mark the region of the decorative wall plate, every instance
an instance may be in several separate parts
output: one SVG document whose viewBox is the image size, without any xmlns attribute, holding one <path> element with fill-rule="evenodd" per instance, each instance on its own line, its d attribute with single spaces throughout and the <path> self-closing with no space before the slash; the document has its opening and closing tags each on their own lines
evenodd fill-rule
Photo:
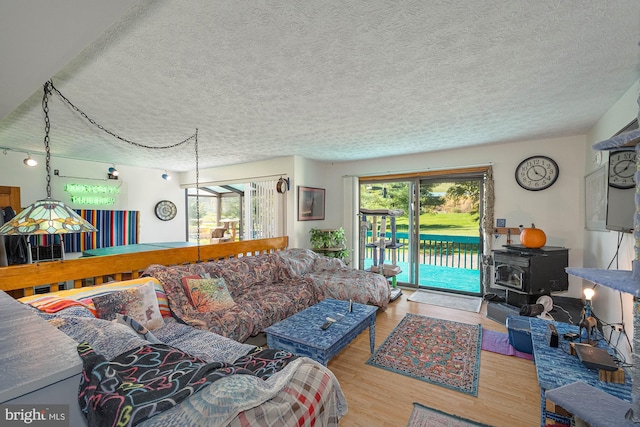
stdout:
<svg viewBox="0 0 640 427">
<path fill-rule="evenodd" d="M 603 154 L 602 156 L 602 151 L 595 151 L 593 155 L 593 162 L 596 166 L 600 166 L 602 164 L 602 160 Z"/>
<path fill-rule="evenodd" d="M 158 218 L 164 221 L 168 221 L 172 219 L 176 216 L 177 212 L 176 206 L 172 201 L 164 200 L 157 203 L 155 207 L 155 213 Z"/>
</svg>

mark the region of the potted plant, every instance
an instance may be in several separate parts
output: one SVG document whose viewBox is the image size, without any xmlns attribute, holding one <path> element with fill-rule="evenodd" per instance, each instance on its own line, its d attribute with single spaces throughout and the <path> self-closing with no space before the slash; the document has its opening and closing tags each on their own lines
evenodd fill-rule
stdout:
<svg viewBox="0 0 640 427">
<path fill-rule="evenodd" d="M 310 231 L 310 240 L 313 250 L 326 256 L 334 258 L 338 258 L 344 261 L 349 255 L 349 251 L 346 247 L 346 237 L 344 229 L 341 227 L 338 229 L 322 229 L 312 228 Z"/>
</svg>

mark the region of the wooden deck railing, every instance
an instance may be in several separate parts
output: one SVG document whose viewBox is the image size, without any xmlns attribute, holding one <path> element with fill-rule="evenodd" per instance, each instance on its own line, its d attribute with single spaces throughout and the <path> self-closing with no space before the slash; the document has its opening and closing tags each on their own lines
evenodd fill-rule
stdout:
<svg viewBox="0 0 640 427">
<path fill-rule="evenodd" d="M 48 286 L 50 291 L 57 291 L 61 283 L 72 282 L 76 288 L 92 284 L 101 284 L 107 281 L 137 278 L 150 264 L 176 265 L 194 263 L 198 262 L 198 246 L 167 249 L 127 254 L 89 257 L 10 266 L 0 268 L 0 289 L 17 298 L 34 294 L 35 287 Z M 281 237 L 214 244 L 199 246 L 200 261 L 217 260 L 279 251 L 288 247 L 288 237 Z"/>
<path fill-rule="evenodd" d="M 453 267 L 454 268 L 479 269 L 480 261 L 480 238 L 477 236 L 460 236 L 448 235 L 420 234 L 419 252 L 419 263 L 429 265 Z M 409 262 L 409 237 L 407 232 L 396 232 L 396 242 L 402 245 L 400 248 L 396 249 L 397 262 Z M 372 258 L 372 249 L 368 247 L 365 253 L 365 258 Z M 387 232 L 387 238 L 391 239 L 391 234 Z M 384 259 L 391 259 L 388 255 Z"/>
</svg>

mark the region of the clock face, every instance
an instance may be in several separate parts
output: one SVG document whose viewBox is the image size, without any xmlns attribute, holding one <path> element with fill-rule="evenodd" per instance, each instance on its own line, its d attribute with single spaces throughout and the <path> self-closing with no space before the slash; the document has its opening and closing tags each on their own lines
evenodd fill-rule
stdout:
<svg viewBox="0 0 640 427">
<path fill-rule="evenodd" d="M 624 189 L 635 187 L 635 173 L 637 169 L 636 162 L 636 152 L 629 150 L 611 152 L 609 158 L 609 171 L 608 176 L 609 186 Z"/>
<path fill-rule="evenodd" d="M 556 162 L 548 156 L 532 156 L 522 161 L 517 167 L 515 173 L 515 177 L 518 184 L 524 189 L 532 191 L 539 191 L 548 188 L 555 183 L 558 178 L 559 172 L 559 168 Z"/>
<path fill-rule="evenodd" d="M 164 221 L 168 221 L 172 219 L 176 216 L 177 210 L 176 206 L 172 201 L 164 200 L 157 203 L 155 207 L 155 213 L 158 218 Z"/>
</svg>

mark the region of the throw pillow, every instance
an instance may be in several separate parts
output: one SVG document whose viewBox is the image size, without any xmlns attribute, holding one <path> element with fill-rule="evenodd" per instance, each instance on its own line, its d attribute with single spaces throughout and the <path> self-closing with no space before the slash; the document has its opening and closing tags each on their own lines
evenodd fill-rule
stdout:
<svg viewBox="0 0 640 427">
<path fill-rule="evenodd" d="M 193 306 L 200 312 L 218 311 L 229 308 L 235 305 L 235 304 L 223 278 L 196 279 L 190 278 L 186 279 L 188 291 L 190 293 Z"/>
<path fill-rule="evenodd" d="M 118 313 L 127 315 L 135 319 L 142 325 L 151 330 L 155 329 L 163 325 L 164 321 L 160 313 L 159 306 L 153 283 L 150 282 L 143 285 L 133 288 L 100 296 L 92 299 L 96 309 L 96 316 L 105 320 L 114 320 Z"/>
<path fill-rule="evenodd" d="M 92 316 L 96 316 L 96 311 L 92 299 L 105 294 L 123 290 L 139 286 L 150 282 L 154 283 L 157 298 L 161 313 L 163 317 L 173 317 L 169 309 L 167 297 L 163 287 L 158 280 L 152 277 L 145 277 L 123 281 L 105 283 L 106 284 L 76 288 L 19 298 L 19 301 L 28 304 L 41 311 L 48 313 L 55 313 L 73 306 L 79 306 L 84 307 L 91 312 Z"/>
<path fill-rule="evenodd" d="M 198 275 L 192 275 L 190 276 L 185 276 L 181 278 L 183 288 L 190 304 L 195 307 L 191 294 L 188 284 L 188 280 L 197 280 L 202 279 L 202 277 Z"/>
<path fill-rule="evenodd" d="M 187 298 L 191 304 L 191 305 L 195 307 L 188 284 L 188 280 L 194 279 L 197 280 L 205 278 L 203 279 L 209 279 L 210 277 L 211 276 L 207 273 L 202 274 L 204 275 L 193 275 L 182 277 L 182 284 Z"/>
<path fill-rule="evenodd" d="M 147 328 L 129 316 L 118 313 L 117 312 L 115 322 L 128 326 L 142 338 L 154 344 L 161 344 L 162 342 L 157 339 Z"/>
</svg>

